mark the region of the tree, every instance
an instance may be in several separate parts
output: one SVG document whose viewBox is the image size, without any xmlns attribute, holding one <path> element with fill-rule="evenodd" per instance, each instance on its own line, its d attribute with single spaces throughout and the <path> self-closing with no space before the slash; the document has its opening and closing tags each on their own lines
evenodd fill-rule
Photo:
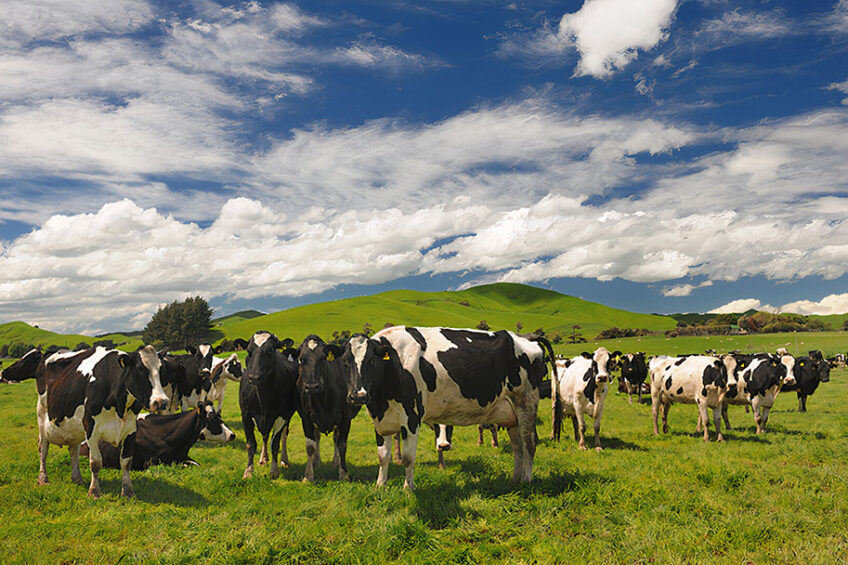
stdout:
<svg viewBox="0 0 848 565">
<path fill-rule="evenodd" d="M 524 325 L 523 322 L 518 321 L 515 325 L 516 325 L 516 333 L 520 333 Z"/>
<path fill-rule="evenodd" d="M 142 339 L 146 344 L 155 343 L 165 345 L 169 347 L 184 349 L 190 345 L 196 345 L 200 343 L 206 338 L 211 326 L 212 311 L 205 299 L 199 296 L 180 302 L 176 301 L 164 307 L 160 306 L 143 331 Z"/>
<path fill-rule="evenodd" d="M 369 337 L 375 333 L 374 329 L 370 323 L 366 322 L 363 327 L 362 333 L 367 337 Z"/>
<path fill-rule="evenodd" d="M 488 324 L 486 320 L 481 320 L 479 324 L 475 327 L 480 330 L 486 331 L 490 330 L 490 326 Z"/>
</svg>

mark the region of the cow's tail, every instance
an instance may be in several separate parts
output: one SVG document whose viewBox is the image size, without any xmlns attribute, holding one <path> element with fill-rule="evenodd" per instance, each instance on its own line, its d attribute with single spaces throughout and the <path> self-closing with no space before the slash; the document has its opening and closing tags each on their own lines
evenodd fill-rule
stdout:
<svg viewBox="0 0 848 565">
<path fill-rule="evenodd" d="M 551 366 L 550 392 L 552 411 L 552 426 L 551 439 L 559 440 L 562 424 L 562 412 L 561 403 L 558 392 L 558 381 L 556 361 L 552 346 L 548 340 L 542 336 L 532 336 L 532 341 L 538 342 L 542 348 L 545 357 Z"/>
</svg>

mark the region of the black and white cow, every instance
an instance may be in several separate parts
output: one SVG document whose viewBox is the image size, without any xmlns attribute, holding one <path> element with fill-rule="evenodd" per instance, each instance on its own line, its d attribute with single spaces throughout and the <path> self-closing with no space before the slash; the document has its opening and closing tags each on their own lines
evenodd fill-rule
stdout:
<svg viewBox="0 0 848 565">
<path fill-rule="evenodd" d="M 826 360 L 822 358 L 820 352 L 817 356 L 814 352 L 810 352 L 814 355 L 810 357 L 804 356 L 796 358 L 794 368 L 795 384 L 786 383 L 782 386 L 781 391 L 795 391 L 799 401 L 799 412 L 806 412 L 806 399 L 814 393 L 818 387 L 820 383 L 829 382 L 830 367 Z"/>
<path fill-rule="evenodd" d="M 530 482 L 537 440 L 535 426 L 540 384 L 547 373 L 546 359 L 554 359 L 549 343 L 542 338 L 531 340 L 506 331 L 488 332 L 475 330 L 434 327 L 426 328 L 395 326 L 383 330 L 370 338 L 360 334 L 352 336 L 345 348 L 343 360 L 347 368 L 349 403 L 367 406 L 375 427 L 380 468 L 376 484 L 386 485 L 393 434 L 400 433 L 403 439 L 403 463 L 406 469 L 404 487 L 414 489 L 414 465 L 419 431 L 422 424 L 474 425 L 481 423 L 492 423 L 508 427 L 514 455 L 513 482 Z"/>
<path fill-rule="evenodd" d="M 2 372 L 7 379 L 16 374 L 25 378 L 35 377 L 38 395 L 37 412 L 40 457 L 39 484 L 47 484 L 46 460 L 50 444 L 68 445 L 71 457 L 73 483 L 84 484 L 79 467 L 79 447 L 84 440 L 97 447 L 103 441 L 120 448 L 122 476 L 122 496 L 134 497 L 129 471 L 134 453 L 137 415 L 143 408 L 154 412 L 166 409 L 168 401 L 159 378 L 161 359 L 150 345 L 130 354 L 101 347 L 74 352 L 58 352 L 40 359 L 33 375 L 21 367 L 29 366 L 35 353 L 28 355 Z M 89 495 L 98 499 L 101 493 L 98 476 L 103 461 L 99 448 L 92 446 L 90 459 L 91 479 Z"/>
<path fill-rule="evenodd" d="M 299 397 L 296 385 L 298 373 L 296 364 L 277 350 L 291 345 L 291 340 L 287 339 L 281 342 L 277 337 L 266 331 L 259 331 L 252 336 L 246 348 L 247 354 L 245 369 L 240 382 L 239 399 L 243 427 L 245 432 L 248 460 L 243 478 L 250 478 L 253 473 L 253 461 L 257 446 L 254 432 L 254 428 L 258 429 L 263 439 L 263 455 L 267 453 L 268 436 L 271 436 L 271 454 L 270 477 L 275 480 L 279 475 L 278 457 L 282 446 L 282 458 L 281 463 L 284 467 L 288 467 L 288 457 L 286 443 L 290 420 L 299 406 Z M 265 462 L 260 458 L 260 464 Z"/>
<path fill-rule="evenodd" d="M 700 423 L 704 422 L 704 441 L 709 441 L 707 408 L 713 409 L 713 419 L 717 434 L 717 441 L 723 441 L 721 430 L 721 410 L 727 388 L 728 370 L 723 361 L 715 357 L 697 355 L 682 357 L 671 357 L 662 355 L 652 359 L 649 364 L 651 383 L 653 434 L 658 436 L 658 413 L 662 407 L 663 432 L 668 433 L 667 418 L 670 405 L 674 403 L 696 404 L 699 409 L 699 422 L 698 431 L 700 431 Z"/>
<path fill-rule="evenodd" d="M 352 420 L 358 413 L 361 408 L 347 402 L 347 385 L 343 363 L 341 359 L 342 348 L 334 344 L 326 344 L 318 335 L 309 335 L 297 350 L 298 379 L 297 386 L 300 397 L 300 414 L 306 441 L 307 462 L 304 473 L 304 482 L 314 482 L 314 465 L 320 462 L 319 441 L 320 435 L 333 432 L 334 448 L 333 464 L 339 466 L 339 480 L 349 480 L 346 458 L 347 442 Z"/>
<path fill-rule="evenodd" d="M 637 353 L 629 353 L 621 356 L 619 362 L 621 369 L 620 382 L 623 386 L 623 392 L 627 392 L 629 404 L 632 404 L 632 395 L 635 390 L 638 394 L 638 402 L 641 403 L 643 390 L 648 374 L 648 370 L 644 352 Z"/>
<path fill-rule="evenodd" d="M 728 371 L 728 382 L 722 414 L 726 428 L 731 429 L 727 414 L 728 404 L 743 405 L 750 404 L 753 410 L 757 434 L 763 433 L 772 407 L 782 385 L 786 384 L 791 386 L 795 382 L 794 371 L 795 359 L 789 355 L 778 356 L 769 354 L 741 355 L 737 354 L 724 356 L 724 363 Z"/>
<path fill-rule="evenodd" d="M 208 344 L 201 344 L 196 348 L 189 345 L 186 349 L 187 353 L 180 355 L 167 355 L 164 360 L 166 366 L 164 372 L 166 376 L 163 386 L 171 401 L 170 408 L 171 413 L 177 409 L 186 410 L 197 407 L 199 401 L 205 400 L 206 392 L 209 388 L 208 382 L 212 367 L 213 357 L 212 347 Z"/>
<path fill-rule="evenodd" d="M 575 439 L 580 450 L 585 450 L 585 432 L 586 428 L 584 415 L 594 418 L 595 448 L 598 452 L 602 450 L 599 437 L 600 426 L 605 400 L 611 379 L 610 373 L 620 355 L 620 351 L 612 354 L 604 347 L 600 347 L 592 354 L 584 353 L 569 360 L 556 360 L 556 375 L 552 380 L 552 428 L 552 437 L 559 440 L 563 416 L 569 416 L 572 420 Z"/>
<path fill-rule="evenodd" d="M 222 407 L 228 379 L 239 383 L 243 372 L 243 368 L 239 360 L 237 355 L 234 353 L 225 359 L 217 357 L 213 357 L 213 363 L 212 370 L 208 379 L 206 379 L 204 385 L 206 402 L 217 402 L 217 410 L 220 415 Z"/>
<path fill-rule="evenodd" d="M 187 453 L 199 439 L 217 443 L 226 443 L 235 439 L 235 434 L 224 424 L 219 413 L 214 410 L 213 404 L 200 401 L 197 408 L 176 414 L 140 414 L 137 418 L 136 440 L 131 469 L 142 470 L 154 465 L 168 464 L 194 463 Z M 104 468 L 120 468 L 120 450 L 101 440 L 99 445 Z M 85 443 L 81 449 L 80 455 L 88 455 L 89 447 Z"/>
<path fill-rule="evenodd" d="M 491 446 L 495 448 L 499 447 L 498 434 L 498 426 L 490 424 L 479 424 L 478 427 L 478 438 L 477 445 L 482 445 L 484 437 L 484 430 L 490 430 L 492 437 L 491 442 Z"/>
</svg>

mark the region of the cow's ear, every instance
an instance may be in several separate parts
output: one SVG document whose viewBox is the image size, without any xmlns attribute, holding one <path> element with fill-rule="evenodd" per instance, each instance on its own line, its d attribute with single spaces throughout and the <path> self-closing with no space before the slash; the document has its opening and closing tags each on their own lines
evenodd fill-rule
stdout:
<svg viewBox="0 0 848 565">
<path fill-rule="evenodd" d="M 298 360 L 300 351 L 296 349 L 289 347 L 282 350 L 281 353 L 291 361 Z"/>
<path fill-rule="evenodd" d="M 196 348 L 190 345 L 187 345 L 185 349 L 187 353 L 192 354 L 190 355 L 195 355 L 197 352 Z"/>
<path fill-rule="evenodd" d="M 236 350 L 244 350 L 246 349 L 248 345 L 248 341 L 245 340 L 241 338 L 237 338 L 232 341 L 232 342 Z"/>
<path fill-rule="evenodd" d="M 168 349 L 167 347 L 163 347 L 157 354 L 160 359 L 164 359 L 168 354 Z"/>
<path fill-rule="evenodd" d="M 223 350 L 221 345 L 218 345 L 212 349 L 212 352 L 217 355 L 218 354 L 222 353 Z"/>
<path fill-rule="evenodd" d="M 325 344 L 324 348 L 327 355 L 327 360 L 331 362 L 335 359 L 341 357 L 343 353 L 344 349 L 336 344 Z"/>
<path fill-rule="evenodd" d="M 389 351 L 391 346 L 384 344 L 382 344 L 376 347 L 375 352 L 376 356 L 384 361 L 390 361 L 390 355 Z"/>
<path fill-rule="evenodd" d="M 593 358 L 593 355 L 590 353 L 585 351 L 580 353 L 581 356 L 587 359 L 589 359 Z"/>
<path fill-rule="evenodd" d="M 138 358 L 137 352 L 133 354 L 118 354 L 118 363 L 120 367 L 125 368 L 135 365 Z"/>
<path fill-rule="evenodd" d="M 287 349 L 292 348 L 295 342 L 292 338 L 286 338 L 281 341 L 278 341 L 277 348 L 278 349 Z"/>
</svg>

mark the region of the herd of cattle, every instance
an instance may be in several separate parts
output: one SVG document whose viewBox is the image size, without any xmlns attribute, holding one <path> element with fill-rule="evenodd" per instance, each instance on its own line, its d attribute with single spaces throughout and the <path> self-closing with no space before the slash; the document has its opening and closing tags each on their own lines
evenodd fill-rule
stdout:
<svg viewBox="0 0 848 565">
<path fill-rule="evenodd" d="M 830 365 L 816 350 L 803 358 L 777 353 L 645 357 L 643 353 L 623 354 L 602 348 L 568 359 L 555 359 L 551 345 L 544 337 L 463 329 L 394 326 L 369 337 L 357 333 L 341 347 L 310 334 L 296 349 L 294 342 L 263 331 L 235 344 L 248 352 L 243 367 L 235 353 L 226 359 L 215 357 L 209 344 L 189 349 L 185 355 L 172 355 L 147 345 L 132 353 L 99 347 L 80 351 L 31 351 L 0 373 L 3 383 L 36 379 L 40 466 L 38 484 L 48 483 L 46 461 L 49 444 L 69 446 L 73 483 L 84 484 L 79 465 L 79 453 L 88 454 L 91 473 L 89 496 L 100 497 L 98 474 L 103 465 L 122 469 L 122 496 L 134 496 L 129 471 L 163 463 L 193 463 L 187 452 L 199 439 L 228 442 L 236 436 L 222 421 L 220 413 L 227 380 L 239 381 L 239 402 L 248 455 L 244 478 L 253 475 L 257 429 L 263 441 L 259 464 L 270 462 L 270 478 L 278 477 L 280 465 L 288 466 L 286 443 L 290 421 L 298 412 L 306 440 L 305 482 L 314 480 L 314 466 L 320 463 L 319 441 L 322 434 L 333 433 L 334 459 L 341 480 L 347 480 L 346 447 L 352 420 L 364 405 L 373 421 L 379 460 L 378 485 L 386 484 L 393 442 L 397 441 L 396 457 L 405 467 L 405 488 L 414 488 L 414 467 L 419 433 L 424 426 L 434 428 L 441 465 L 455 425 L 478 425 L 481 444 L 484 428 L 490 429 L 496 446 L 498 427 L 507 428 L 514 456 L 513 482 L 530 482 L 537 442 L 536 421 L 539 398 L 552 397 L 552 438 L 559 439 L 564 416 L 571 418 L 578 447 L 585 450 L 585 415 L 594 419 L 594 446 L 600 451 L 600 426 L 612 370 L 621 369 L 620 388 L 630 396 L 650 391 L 654 434 L 659 434 L 657 418 L 661 412 L 665 433 L 669 408 L 674 402 L 698 405 L 698 427 L 707 442 L 710 409 L 718 441 L 722 441 L 721 419 L 729 430 L 727 406 L 734 403 L 752 407 L 757 433 L 762 433 L 779 391 L 797 391 L 800 412 L 820 382 L 828 382 Z"/>
</svg>

